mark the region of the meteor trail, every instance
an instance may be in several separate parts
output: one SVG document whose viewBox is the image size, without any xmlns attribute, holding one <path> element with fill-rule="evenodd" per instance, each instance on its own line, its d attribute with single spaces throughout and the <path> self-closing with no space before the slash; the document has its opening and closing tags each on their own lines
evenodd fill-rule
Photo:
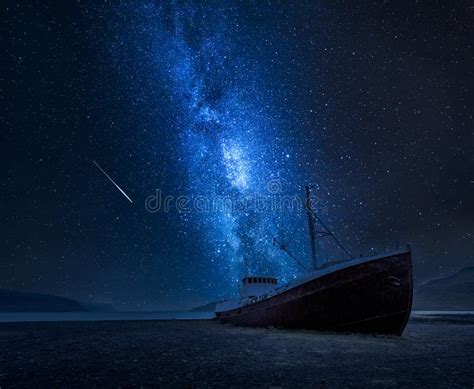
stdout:
<svg viewBox="0 0 474 389">
<path fill-rule="evenodd" d="M 133 202 L 127 194 L 117 185 L 114 181 L 101 167 L 96 161 L 92 161 L 104 175 L 108 178 L 123 195 L 132 203 L 134 203 Z"/>
</svg>

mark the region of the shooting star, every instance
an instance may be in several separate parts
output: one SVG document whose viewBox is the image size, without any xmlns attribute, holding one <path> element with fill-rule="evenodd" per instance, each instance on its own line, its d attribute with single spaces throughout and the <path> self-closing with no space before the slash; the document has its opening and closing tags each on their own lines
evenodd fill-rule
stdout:
<svg viewBox="0 0 474 389">
<path fill-rule="evenodd" d="M 108 178 L 123 195 L 132 203 L 134 203 L 133 202 L 129 196 L 117 185 L 114 181 L 101 167 L 96 161 L 92 161 L 103 174 Z"/>
</svg>

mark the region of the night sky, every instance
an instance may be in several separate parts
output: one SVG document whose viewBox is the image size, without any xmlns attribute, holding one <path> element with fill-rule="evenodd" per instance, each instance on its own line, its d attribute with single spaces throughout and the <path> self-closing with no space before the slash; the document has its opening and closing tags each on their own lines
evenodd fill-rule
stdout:
<svg viewBox="0 0 474 389">
<path fill-rule="evenodd" d="M 282 196 L 303 196 L 305 184 L 313 184 L 317 212 L 353 254 L 377 252 L 395 242 L 412 244 L 416 283 L 443 276 L 474 264 L 473 61 L 473 8 L 470 1 L 423 2 L 265 1 L 239 2 L 105 2 L 93 1 L 6 3 L 1 6 L 2 49 L 0 158 L 2 171 L 1 194 L 0 287 L 63 295 L 84 301 L 109 302 L 119 309 L 144 310 L 187 308 L 232 295 L 243 272 L 243 258 L 247 258 L 250 272 L 275 276 L 286 282 L 301 273 L 294 261 L 271 244 L 274 237 L 281 238 L 302 262 L 310 263 L 306 218 L 302 210 L 261 209 L 255 202 L 243 208 L 210 210 L 171 206 L 169 211 L 150 209 L 149 196 L 157 194 L 209 201 L 224 197 L 240 204 L 259 195 L 265 205 Z M 342 255 L 329 240 L 319 244 L 322 261 Z M 130 202 L 92 162 L 96 161 L 134 202 Z"/>
</svg>

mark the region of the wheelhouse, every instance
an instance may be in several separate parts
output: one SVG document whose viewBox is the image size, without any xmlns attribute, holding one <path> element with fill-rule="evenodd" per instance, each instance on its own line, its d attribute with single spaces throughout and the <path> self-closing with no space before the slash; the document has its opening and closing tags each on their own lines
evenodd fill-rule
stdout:
<svg viewBox="0 0 474 389">
<path fill-rule="evenodd" d="M 263 295 L 272 291 L 277 288 L 277 279 L 273 277 L 261 276 L 247 276 L 242 279 L 242 283 L 240 289 L 240 298 L 249 298 L 258 296 Z"/>
</svg>

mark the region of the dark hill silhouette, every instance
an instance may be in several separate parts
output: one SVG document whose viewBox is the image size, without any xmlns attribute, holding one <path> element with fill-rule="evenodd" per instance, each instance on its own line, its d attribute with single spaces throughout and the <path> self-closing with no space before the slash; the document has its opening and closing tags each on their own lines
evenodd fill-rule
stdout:
<svg viewBox="0 0 474 389">
<path fill-rule="evenodd" d="M 209 311 L 214 312 L 215 310 L 216 304 L 219 302 L 210 302 L 210 303 L 190 309 L 189 311 L 194 311 L 192 312 L 198 311 L 196 312 L 207 311 L 205 312 Z"/>
<path fill-rule="evenodd" d="M 17 291 L 5 289 L 0 289 L 0 312 L 68 312 L 87 311 L 87 309 L 77 301 L 67 298 L 44 294 L 28 292 Z"/>
<path fill-rule="evenodd" d="M 419 286 L 415 289 L 414 300 L 414 308 L 426 310 L 474 310 L 474 266 L 463 269 L 449 277 L 433 280 L 425 283 Z"/>
</svg>

